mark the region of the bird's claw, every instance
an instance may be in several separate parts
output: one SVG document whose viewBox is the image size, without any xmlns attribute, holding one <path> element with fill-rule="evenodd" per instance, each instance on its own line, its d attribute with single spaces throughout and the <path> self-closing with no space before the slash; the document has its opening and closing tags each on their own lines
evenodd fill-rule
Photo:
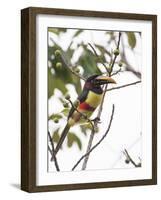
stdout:
<svg viewBox="0 0 161 200">
<path fill-rule="evenodd" d="M 100 118 L 98 117 L 94 118 L 92 121 L 94 122 L 101 123 Z"/>
</svg>

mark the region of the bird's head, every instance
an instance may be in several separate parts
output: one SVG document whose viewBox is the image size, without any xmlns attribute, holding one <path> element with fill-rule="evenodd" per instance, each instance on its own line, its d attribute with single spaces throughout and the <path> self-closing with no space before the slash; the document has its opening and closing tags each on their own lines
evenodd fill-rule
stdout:
<svg viewBox="0 0 161 200">
<path fill-rule="evenodd" d="M 89 77 L 86 81 L 84 87 L 87 89 L 98 92 L 102 92 L 102 90 L 101 86 L 105 84 L 116 84 L 116 81 L 110 77 L 101 75 L 93 75 Z"/>
</svg>

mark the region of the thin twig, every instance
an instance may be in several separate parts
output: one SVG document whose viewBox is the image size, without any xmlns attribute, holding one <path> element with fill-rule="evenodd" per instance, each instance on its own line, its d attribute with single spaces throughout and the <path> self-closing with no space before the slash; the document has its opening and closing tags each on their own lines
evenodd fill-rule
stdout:
<svg viewBox="0 0 161 200">
<path fill-rule="evenodd" d="M 126 156 L 124 151 L 123 150 L 120 154 L 119 152 L 120 155 L 118 157 L 111 166 L 112 169 L 122 158 L 122 152 L 125 156 Z M 140 135 L 133 143 L 128 146 L 128 151 L 131 149 L 140 141 L 141 137 Z M 141 159 L 140 162 L 141 164 Z"/>
<path fill-rule="evenodd" d="M 104 67 L 107 72 L 108 72 L 107 66 L 106 66 L 104 62 L 103 63 L 100 57 L 97 53 L 93 46 L 89 43 L 87 44 L 90 46 L 93 51 L 95 55 L 99 60 Z"/>
<path fill-rule="evenodd" d="M 119 89 L 133 85 L 140 83 L 141 83 L 141 81 L 137 81 L 135 82 L 123 85 L 120 86 L 107 89 L 106 91 L 109 91 L 107 92 L 114 90 Z"/>
<path fill-rule="evenodd" d="M 140 167 L 140 163 L 138 164 L 136 164 L 129 154 L 127 150 L 125 148 L 124 151 L 125 155 L 129 161 L 130 162 L 136 167 Z"/>
<path fill-rule="evenodd" d="M 126 71 L 132 72 L 132 73 L 140 79 L 141 79 L 141 73 L 138 71 L 134 70 L 132 66 L 128 63 L 127 62 L 128 61 L 125 61 L 126 63 Z"/>
<path fill-rule="evenodd" d="M 112 73 L 111 76 L 114 76 L 121 72 L 122 68 L 121 70 L 121 66 L 118 71 L 117 69 L 117 71 Z"/>
<path fill-rule="evenodd" d="M 105 138 L 109 132 L 109 131 L 111 127 L 112 122 L 114 114 L 115 107 L 113 103 L 112 111 L 109 124 L 107 129 L 105 133 L 99 141 L 87 152 L 82 156 L 81 157 L 76 163 L 73 167 L 72 170 L 73 171 L 78 165 L 82 160 L 83 159 L 89 155 L 94 149 L 96 149 L 97 146 L 101 144 L 101 143 Z"/>
<path fill-rule="evenodd" d="M 60 54 L 60 56 L 66 66 L 71 72 L 73 74 L 77 77 L 85 81 L 86 81 L 86 78 L 79 74 L 72 69 L 75 67 L 69 67 L 72 66 L 71 63 L 68 62 L 64 54 L 63 53 L 62 51 Z M 55 44 L 54 40 L 51 38 L 49 39 L 51 40 L 53 44 Z"/>
<path fill-rule="evenodd" d="M 113 71 L 113 69 L 117 56 L 119 55 L 115 54 L 113 61 L 112 61 L 110 74 L 110 76 Z M 117 48 L 119 51 L 120 42 L 121 36 L 121 32 L 119 32 L 119 36 L 117 44 Z"/>
<path fill-rule="evenodd" d="M 88 143 L 85 156 L 81 159 L 85 158 L 84 159 L 84 161 L 82 166 L 82 170 L 85 170 L 86 168 L 89 157 L 89 154 L 86 153 L 89 152 L 91 148 L 94 137 L 95 131 L 91 131 L 90 137 Z"/>
<path fill-rule="evenodd" d="M 56 156 L 54 152 L 54 144 L 52 140 L 52 138 L 49 131 L 48 130 L 48 134 L 49 140 L 51 144 L 52 149 L 53 150 L 50 149 L 50 154 L 52 150 L 52 158 L 53 158 L 55 165 L 57 171 L 61 171 L 60 170 Z"/>
<path fill-rule="evenodd" d="M 81 75 L 75 71 L 74 70 L 73 68 L 75 67 L 70 67 L 71 65 L 72 64 L 68 63 L 64 55 L 63 54 L 62 52 L 60 55 L 63 61 L 67 67 L 71 72 L 73 74 L 79 78 L 85 81 L 86 81 L 86 78 Z"/>
<path fill-rule="evenodd" d="M 48 149 L 52 157 L 52 151 L 49 145 L 48 144 Z"/>
</svg>

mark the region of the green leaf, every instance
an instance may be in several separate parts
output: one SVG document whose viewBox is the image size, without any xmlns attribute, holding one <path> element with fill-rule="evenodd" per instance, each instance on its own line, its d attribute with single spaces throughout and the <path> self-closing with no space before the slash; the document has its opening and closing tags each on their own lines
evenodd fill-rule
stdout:
<svg viewBox="0 0 161 200">
<path fill-rule="evenodd" d="M 58 142 L 60 138 L 59 132 L 59 128 L 57 129 L 55 129 L 57 130 L 53 132 L 52 137 L 53 142 L 59 143 Z"/>
<path fill-rule="evenodd" d="M 128 41 L 129 45 L 132 49 L 136 46 L 136 38 L 134 32 L 127 32 Z"/>
<path fill-rule="evenodd" d="M 96 48 L 98 48 L 102 55 L 102 57 L 105 53 L 106 54 L 111 57 L 112 56 L 110 52 L 106 50 L 106 48 L 100 45 L 96 44 L 95 43 Z"/>
<path fill-rule="evenodd" d="M 50 27 L 49 29 L 48 27 L 48 31 L 53 33 L 57 35 L 58 35 L 62 32 L 66 32 L 68 30 L 64 28 L 54 28 Z"/>
<path fill-rule="evenodd" d="M 51 115 L 50 115 L 48 119 L 50 120 L 54 120 L 56 117 L 58 120 L 62 118 L 62 115 L 58 114 L 53 114 Z"/>
<path fill-rule="evenodd" d="M 80 124 L 80 126 L 82 129 L 83 131 L 83 129 L 88 130 L 92 130 L 93 127 L 92 127 L 91 123 L 85 121 L 84 123 Z"/>
<path fill-rule="evenodd" d="M 70 109 L 71 108 L 65 108 L 61 111 L 62 115 L 63 113 L 65 117 L 66 116 L 67 117 L 69 113 Z"/>
<path fill-rule="evenodd" d="M 73 36 L 73 38 L 78 36 L 79 34 L 83 32 L 84 31 L 80 29 L 78 30 L 77 30 Z"/>
<path fill-rule="evenodd" d="M 62 91 L 63 95 L 64 94 L 67 92 L 67 88 L 65 86 L 64 82 L 59 78 L 55 75 L 52 74 L 50 68 L 48 70 L 48 98 L 50 98 L 53 94 L 55 88 L 56 88 Z"/>
<path fill-rule="evenodd" d="M 59 89 L 64 95 L 67 91 L 66 84 L 71 83 L 69 84 L 73 84 L 78 94 L 79 95 L 81 91 L 81 83 L 79 78 L 72 74 L 68 68 L 70 66 L 66 66 L 66 64 L 63 60 L 61 56 L 55 56 L 55 58 L 53 59 L 51 59 L 52 55 L 54 54 L 56 50 L 60 50 L 62 56 L 63 54 L 69 64 L 74 51 L 75 50 L 69 48 L 66 52 L 62 50 L 62 48 L 54 42 L 54 46 L 49 46 L 48 49 L 48 60 L 51 64 L 51 68 L 49 68 L 48 75 L 48 97 L 50 98 L 53 94 L 55 88 Z M 57 68 L 55 63 L 59 63 L 60 62 L 62 63 L 62 67 L 61 68 Z M 50 69 L 52 68 L 54 69 L 54 73 L 52 74 Z"/>
<path fill-rule="evenodd" d="M 86 76 L 90 76 L 94 74 L 101 74 L 101 72 L 99 68 L 98 68 L 96 63 L 97 57 L 88 49 L 87 49 L 86 45 L 82 45 L 82 46 L 84 49 L 84 50 L 77 63 L 78 64 L 79 64 L 83 67 L 84 71 L 84 75 Z"/>
<path fill-rule="evenodd" d="M 74 134 L 75 133 L 69 132 L 67 138 L 67 144 L 69 148 L 72 147 L 72 146 L 75 142 L 77 144 L 79 149 L 81 150 L 82 148 L 82 144 L 79 138 L 77 138 L 79 137 Z"/>
<path fill-rule="evenodd" d="M 84 125 L 80 125 L 81 132 L 86 136 L 87 136 L 87 135 L 88 127 L 87 129 Z"/>
</svg>

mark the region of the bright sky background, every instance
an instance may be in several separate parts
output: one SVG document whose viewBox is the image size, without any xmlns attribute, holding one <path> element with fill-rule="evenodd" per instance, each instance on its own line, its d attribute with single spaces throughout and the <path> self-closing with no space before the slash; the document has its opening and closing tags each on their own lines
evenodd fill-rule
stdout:
<svg viewBox="0 0 161 200">
<path fill-rule="evenodd" d="M 105 139 L 90 155 L 90 156 L 86 170 L 119 168 L 133 168 L 133 164 L 125 164 L 125 157 L 122 151 L 126 148 L 136 163 L 140 162 L 139 157 L 142 158 L 141 151 L 141 83 L 136 85 L 118 90 L 111 91 L 107 93 L 104 103 L 103 111 L 101 117 L 100 131 L 95 135 L 93 143 L 94 145 L 100 139 L 107 129 L 112 109 L 112 104 L 115 104 L 115 110 L 113 122 L 109 133 Z M 80 151 L 75 143 L 72 148 L 68 148 L 65 141 L 63 146 L 63 150 L 59 152 L 57 157 L 62 171 L 69 171 L 81 156 L 85 153 L 90 133 L 86 136 L 79 131 L 79 127 L 77 125 L 72 128 L 72 132 L 75 132 L 81 139 L 84 148 Z M 125 46 L 125 50 L 128 61 L 136 71 L 141 71 L 141 39 L 138 33 L 136 34 L 137 44 L 134 50 L 129 49 L 127 39 L 125 34 L 122 34 L 122 40 Z M 75 38 L 73 42 L 73 49 L 81 40 L 85 43 L 94 43 L 103 45 L 107 43 L 107 34 L 106 37 L 103 31 L 84 31 L 84 33 Z M 49 45 L 52 45 L 50 38 L 54 40 L 65 50 L 71 41 L 72 36 L 76 30 L 69 29 L 68 33 L 62 34 L 58 37 L 51 33 L 49 33 Z M 54 95 L 49 100 L 49 114 L 60 112 L 63 108 L 62 104 L 58 101 L 58 97 L 63 96 L 60 90 L 56 89 Z M 117 83 L 117 86 L 137 81 L 139 79 L 130 72 L 124 72 L 114 77 Z M 49 125 L 49 129 L 51 132 L 57 129 L 57 128 L 61 123 L 62 131 L 66 123 L 65 119 L 56 124 L 50 120 Z M 69 84 L 67 85 L 73 101 L 78 97 L 73 86 Z M 71 62 L 74 64 L 82 50 L 80 49 L 75 52 Z M 55 171 L 54 163 L 49 162 L 49 171 Z M 114 43 L 113 46 L 106 47 L 110 50 L 115 49 Z M 81 163 L 76 170 L 80 170 L 83 164 Z M 97 113 L 97 109 L 92 117 Z"/>
</svg>

